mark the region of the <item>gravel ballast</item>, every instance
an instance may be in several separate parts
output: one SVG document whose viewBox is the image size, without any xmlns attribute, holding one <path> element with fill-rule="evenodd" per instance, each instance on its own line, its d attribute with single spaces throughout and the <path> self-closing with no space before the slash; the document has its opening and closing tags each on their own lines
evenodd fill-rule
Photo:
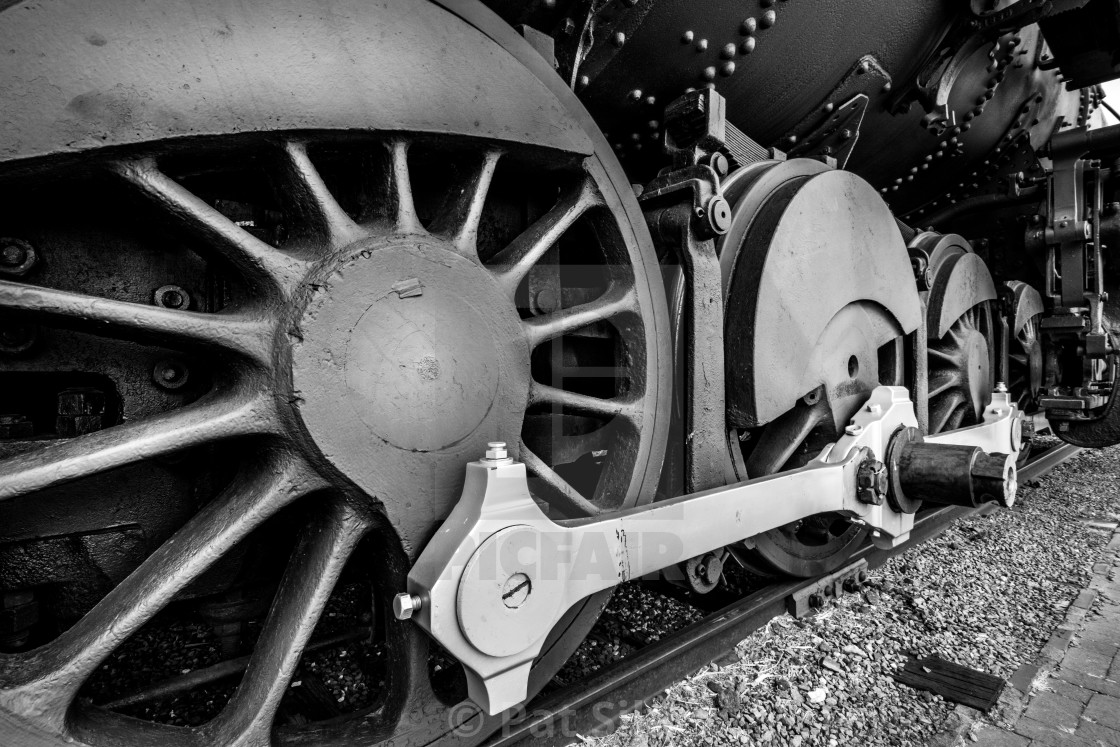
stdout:
<svg viewBox="0 0 1120 747">
<path fill-rule="evenodd" d="M 897 684 L 891 677 L 911 655 L 932 655 L 1008 679 L 1020 665 L 1033 661 L 1087 580 L 1111 532 L 1095 525 L 1120 520 L 1120 447 L 1101 451 L 1084 451 L 1037 482 L 1021 487 L 1015 508 L 961 521 L 940 536 L 894 558 L 873 572 L 862 594 L 848 594 L 814 617 L 799 621 L 783 615 L 737 645 L 733 664 L 713 665 L 670 688 L 643 711 L 627 715 L 615 734 L 582 742 L 601 746 L 681 744 L 866 745 L 926 744 L 939 731 L 955 706 L 937 696 Z M 641 616 L 632 596 L 627 598 L 628 617 Z"/>
</svg>

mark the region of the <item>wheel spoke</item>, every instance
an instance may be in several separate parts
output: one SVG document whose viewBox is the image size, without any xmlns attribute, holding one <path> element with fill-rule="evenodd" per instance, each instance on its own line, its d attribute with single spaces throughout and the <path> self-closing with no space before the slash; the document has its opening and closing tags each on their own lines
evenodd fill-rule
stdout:
<svg viewBox="0 0 1120 747">
<path fill-rule="evenodd" d="M 6 500 L 73 480 L 192 447 L 240 436 L 272 433 L 277 432 L 273 402 L 268 394 L 247 394 L 231 391 L 208 397 L 191 405 L 147 418 L 98 431 L 72 439 L 55 441 L 42 448 L 12 456 L 0 461 L 0 500 Z"/>
<path fill-rule="evenodd" d="M 569 517 L 593 516 L 600 513 L 600 508 L 582 496 L 558 474 L 527 447 L 523 441 L 520 444 L 520 458 L 531 478 L 529 484 L 531 489 L 535 494 L 564 516 Z"/>
<path fill-rule="evenodd" d="M 578 186 L 562 196 L 558 203 L 543 216 L 531 225 L 507 247 L 493 258 L 492 267 L 511 298 L 515 295 L 517 288 L 532 268 L 586 210 L 602 202 L 591 178 L 586 178 Z"/>
<path fill-rule="evenodd" d="M 963 404 L 957 406 L 951 413 L 946 423 L 946 430 L 954 430 L 960 428 L 963 421 L 967 413 L 967 407 Z"/>
<path fill-rule="evenodd" d="M 299 215 L 311 241 L 325 245 L 331 249 L 336 249 L 353 242 L 367 234 L 352 220 L 333 197 L 307 153 L 305 143 L 287 140 L 283 145 L 286 175 L 290 189 L 285 194 L 291 205 Z"/>
<path fill-rule="evenodd" d="M 954 325 L 950 327 L 943 341 L 948 343 L 952 349 L 960 349 L 965 342 L 965 333 L 966 327 L 962 324 L 962 320 L 958 320 Z"/>
<path fill-rule="evenodd" d="M 928 349 L 928 354 L 931 359 L 944 362 L 950 366 L 957 366 L 959 363 L 957 356 L 954 354 L 955 348 L 951 348 L 944 350 L 938 347 L 930 346 Z"/>
<path fill-rule="evenodd" d="M 499 157 L 501 153 L 495 150 L 489 150 L 481 158 L 477 165 L 456 188 L 457 194 L 452 195 L 449 205 L 431 227 L 431 232 L 449 236 L 457 252 L 478 262 L 477 249 L 478 230 L 484 205 Z"/>
<path fill-rule="evenodd" d="M 546 341 L 565 335 L 600 321 L 625 313 L 637 311 L 637 297 L 631 285 L 616 284 L 610 287 L 602 296 L 590 302 L 544 315 L 527 319 L 523 323 L 532 349 Z"/>
<path fill-rule="evenodd" d="M 0 309 L 31 313 L 48 317 L 61 325 L 109 337 L 140 340 L 161 344 L 179 344 L 191 347 L 216 347 L 237 353 L 262 365 L 268 363 L 271 327 L 265 319 L 245 312 L 211 314 L 167 309 L 160 307 L 101 298 L 94 296 L 0 280 Z"/>
<path fill-rule="evenodd" d="M 0 703 L 17 712 L 37 714 L 47 729 L 63 732 L 67 708 L 86 679 L 107 656 L 149 620 L 177 594 L 272 515 L 301 496 L 326 486 L 301 460 L 286 454 L 270 454 L 238 477 L 223 493 L 208 504 L 73 626 L 49 644 L 26 654 L 5 657 L 3 682 L 13 683 L 0 693 Z"/>
<path fill-rule="evenodd" d="M 961 385 L 960 376 L 956 371 L 950 370 L 942 370 L 935 373 L 930 377 L 928 397 L 931 399 L 946 392 L 956 386 Z"/>
<path fill-rule="evenodd" d="M 960 390 L 953 390 L 935 404 L 931 403 L 930 414 L 930 433 L 938 433 L 944 431 L 956 409 L 965 403 L 965 396 Z"/>
<path fill-rule="evenodd" d="M 530 405 L 541 406 L 548 408 L 562 409 L 568 413 L 600 418 L 608 421 L 616 417 L 620 417 L 638 427 L 641 421 L 640 398 L 622 397 L 606 399 L 576 393 L 532 381 L 530 388 Z"/>
<path fill-rule="evenodd" d="M 207 727 L 215 744 L 245 747 L 270 745 L 273 720 L 311 634 L 319 620 L 346 562 L 370 526 L 366 518 L 340 499 L 307 528 L 289 563 L 245 673 L 233 697 L 220 716 Z"/>
<path fill-rule="evenodd" d="M 395 207 L 395 232 L 409 234 L 423 234 L 427 233 L 420 221 L 415 208 L 408 163 L 408 141 L 397 139 L 387 143 L 389 154 L 388 170 L 389 192 Z"/>
<path fill-rule="evenodd" d="M 271 294 L 290 295 L 303 277 L 306 266 L 302 261 L 287 255 L 250 234 L 161 171 L 152 159 L 118 162 L 115 170 L 145 197 L 199 238 L 211 249 L 225 258 L 245 275 L 250 282 Z"/>
</svg>

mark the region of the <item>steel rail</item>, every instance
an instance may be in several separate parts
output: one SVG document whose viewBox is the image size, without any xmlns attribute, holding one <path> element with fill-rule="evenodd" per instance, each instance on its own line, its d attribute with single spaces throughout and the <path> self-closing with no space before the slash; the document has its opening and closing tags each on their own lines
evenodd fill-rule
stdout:
<svg viewBox="0 0 1120 747">
<path fill-rule="evenodd" d="M 694 671 L 725 655 L 733 646 L 787 610 L 787 598 L 814 585 L 817 579 L 799 579 L 774 583 L 739 600 L 597 672 L 578 683 L 536 699 L 485 743 L 489 747 L 510 747 L 531 741 L 536 745 L 568 745 L 579 735 L 605 734 L 617 727 L 622 714 L 639 709 L 651 698 Z M 851 561 L 866 560 L 869 568 L 878 567 L 894 556 L 935 537 L 960 518 L 990 511 L 988 507 L 974 509 L 946 506 L 919 514 L 907 544 L 884 551 L 868 545 L 853 555 Z M 1018 471 L 1020 483 L 1040 477 L 1083 450 L 1068 444 L 1060 444 L 1038 454 Z"/>
</svg>

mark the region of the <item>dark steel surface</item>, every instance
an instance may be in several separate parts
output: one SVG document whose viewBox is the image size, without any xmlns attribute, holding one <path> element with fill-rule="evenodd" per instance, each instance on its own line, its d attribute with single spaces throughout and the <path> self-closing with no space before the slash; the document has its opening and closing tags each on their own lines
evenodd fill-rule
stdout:
<svg viewBox="0 0 1120 747">
<path fill-rule="evenodd" d="M 888 192 L 892 205 L 906 210 L 949 197 L 961 199 L 961 174 L 987 170 L 991 152 L 1021 133 L 1029 133 L 1036 147 L 1045 143 L 1058 116 L 1079 123 L 1079 96 L 1062 92 L 1056 69 L 1044 64 L 1042 36 L 1034 22 L 1055 8 L 1018 2 L 1019 10 L 990 15 L 963 3 L 910 1 L 885 4 L 869 0 L 839 4 L 827 0 L 737 4 L 642 1 L 635 3 L 608 3 L 589 11 L 580 4 L 559 2 L 535 13 L 532 21 L 556 35 L 561 68 L 633 169 L 648 168 L 658 132 L 646 123 L 656 120 L 662 106 L 691 88 L 713 86 L 727 98 L 729 121 L 763 146 L 775 146 L 806 155 L 852 152 L 847 166 Z M 845 112 L 858 95 L 868 99 L 863 120 L 829 130 L 831 118 Z M 1030 106 L 1031 119 L 1021 117 L 1023 106 Z"/>
</svg>

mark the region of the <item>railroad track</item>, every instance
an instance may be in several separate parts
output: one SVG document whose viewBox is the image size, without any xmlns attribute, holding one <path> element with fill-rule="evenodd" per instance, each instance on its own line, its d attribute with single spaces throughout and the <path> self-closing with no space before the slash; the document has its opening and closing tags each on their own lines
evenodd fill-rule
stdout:
<svg viewBox="0 0 1120 747">
<path fill-rule="evenodd" d="M 617 727 L 621 714 L 631 711 L 688 674 L 717 659 L 770 620 L 786 612 L 791 598 L 818 585 L 818 579 L 799 579 L 775 582 L 746 596 L 596 672 L 580 682 L 541 697 L 527 705 L 523 717 L 513 720 L 487 743 L 487 747 L 510 747 L 521 744 L 566 745 L 572 741 L 572 734 L 599 734 Z M 909 542 L 895 549 L 883 550 L 867 546 L 853 556 L 852 563 L 865 561 L 869 569 L 877 567 L 893 556 L 935 537 L 958 519 L 992 510 L 947 506 L 921 513 L 917 518 Z M 1062 443 L 1036 455 L 1019 472 L 1020 483 L 1042 476 L 1082 450 Z"/>
</svg>

